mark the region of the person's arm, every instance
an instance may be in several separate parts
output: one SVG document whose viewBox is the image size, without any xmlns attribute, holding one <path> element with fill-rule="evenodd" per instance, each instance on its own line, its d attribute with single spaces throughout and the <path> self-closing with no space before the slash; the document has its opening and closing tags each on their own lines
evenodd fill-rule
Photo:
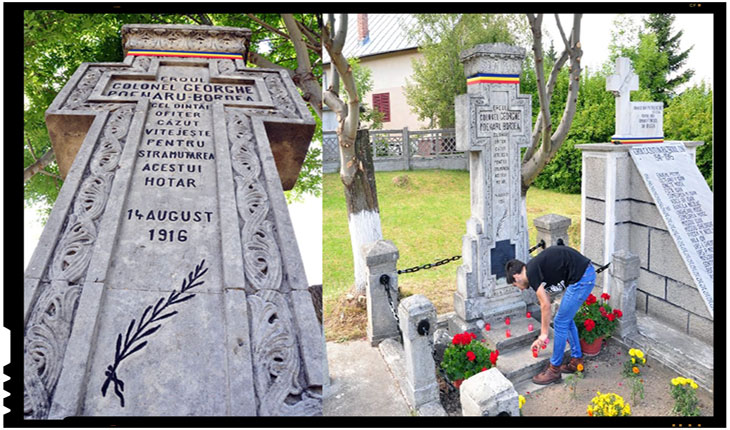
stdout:
<svg viewBox="0 0 730 430">
<path fill-rule="evenodd" d="M 541 312 L 541 333 L 533 343 L 531 347 L 532 348 L 538 347 L 539 348 L 543 346 L 548 338 L 549 328 L 549 324 L 551 320 L 551 308 L 550 299 L 544 287 L 546 284 L 543 282 L 539 287 L 536 292 L 539 301 Z"/>
</svg>

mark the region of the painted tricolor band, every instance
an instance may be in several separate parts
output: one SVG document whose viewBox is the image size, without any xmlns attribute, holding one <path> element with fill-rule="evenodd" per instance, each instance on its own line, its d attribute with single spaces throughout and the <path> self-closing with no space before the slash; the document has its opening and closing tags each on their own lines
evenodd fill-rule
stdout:
<svg viewBox="0 0 730 430">
<path fill-rule="evenodd" d="M 637 144 L 660 143 L 664 143 L 664 137 L 612 137 L 610 141 L 614 144 Z"/>
<path fill-rule="evenodd" d="M 226 59 L 243 60 L 243 55 L 234 53 L 207 52 L 185 51 L 159 50 L 138 50 L 129 50 L 127 55 L 140 56 L 153 56 L 176 57 L 203 58 Z"/>
<path fill-rule="evenodd" d="M 501 74 L 488 74 L 480 73 L 467 78 L 467 85 L 479 84 L 486 83 L 509 84 L 519 84 L 519 75 Z"/>
</svg>

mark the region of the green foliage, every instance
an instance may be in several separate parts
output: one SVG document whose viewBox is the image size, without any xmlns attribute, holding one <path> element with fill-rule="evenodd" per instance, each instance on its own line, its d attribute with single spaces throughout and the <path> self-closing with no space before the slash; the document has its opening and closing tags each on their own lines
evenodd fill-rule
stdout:
<svg viewBox="0 0 730 430">
<path fill-rule="evenodd" d="M 694 140 L 703 141 L 706 143 L 697 149 L 696 164 L 709 186 L 713 190 L 713 139 L 712 90 L 705 86 L 704 82 L 687 89 L 681 94 L 670 100 L 669 105 L 664 112 L 664 132 L 667 140 Z"/>
<path fill-rule="evenodd" d="M 460 380 L 464 380 L 482 371 L 487 370 L 496 365 L 498 353 L 492 351 L 479 341 L 473 333 L 466 332 L 457 334 L 453 337 L 452 344 L 447 347 L 444 352 L 442 361 L 440 365 L 445 372 L 450 381 L 454 382 Z"/>
<path fill-rule="evenodd" d="M 699 401 L 696 394 L 698 386 L 691 378 L 678 377 L 671 380 L 671 394 L 675 402 L 675 403 L 671 412 L 679 416 L 700 416 L 700 410 L 698 406 Z"/>
<path fill-rule="evenodd" d="M 405 89 L 407 101 L 420 120 L 428 120 L 430 128 L 453 128 L 455 124 L 454 103 L 455 96 L 466 93 L 466 84 L 463 67 L 459 58 L 461 52 L 478 44 L 500 42 L 515 43 L 514 29 L 519 29 L 519 18 L 507 15 L 465 14 L 424 14 L 416 16 L 417 23 L 409 29 L 409 36 L 420 44 L 419 50 L 423 55 L 423 59 L 414 59 L 412 79 L 408 79 Z"/>
<path fill-rule="evenodd" d="M 372 91 L 373 87 L 372 74 L 372 70 L 367 67 L 361 65 L 359 59 L 351 57 L 348 61 L 352 69 L 353 77 L 355 81 L 357 94 L 360 101 L 360 112 L 359 119 L 361 128 L 380 129 L 383 125 L 384 114 L 368 105 L 364 95 Z M 347 93 L 343 94 L 343 101 L 347 104 Z"/>
<path fill-rule="evenodd" d="M 656 37 L 656 43 L 657 51 L 666 55 L 667 59 L 667 66 L 668 74 L 678 73 L 687 60 L 689 54 L 693 47 L 692 47 L 680 53 L 679 41 L 684 31 L 680 31 L 672 35 L 672 25 L 676 17 L 671 14 L 650 14 L 648 19 L 643 22 Z M 666 98 L 672 97 L 676 87 L 687 82 L 694 74 L 694 70 L 688 68 L 671 79 L 666 79 L 663 86 L 656 88 L 657 93 L 662 93 L 665 97 L 660 99 L 666 103 Z"/>
<path fill-rule="evenodd" d="M 59 10 L 25 10 L 24 15 L 24 168 L 29 166 L 52 148 L 45 124 L 45 111 L 82 62 L 121 62 L 123 58 L 121 34 L 121 25 L 134 23 L 199 24 L 208 17 L 214 25 L 246 27 L 252 30 L 251 50 L 257 52 L 268 44 L 272 51 L 264 55 L 274 63 L 293 70 L 297 65 L 293 46 L 286 38 L 277 35 L 243 14 L 72 14 Z M 34 175 L 24 186 L 24 197 L 26 206 L 32 205 L 44 207 L 47 215 L 62 185 L 56 162 L 44 168 L 46 173 Z M 316 195 L 321 192 L 321 149 L 314 147 L 305 160 L 300 179 L 288 196 L 295 199 L 303 193 L 312 193 Z M 273 27 L 285 31 L 280 14 L 264 14 L 257 17 Z M 312 30 L 318 28 L 318 22 L 315 15 L 294 14 L 294 18 Z M 314 74 L 321 80 L 321 67 L 318 67 L 319 55 L 310 50 L 310 59 Z M 315 114 L 318 124 L 316 137 L 321 141 L 321 124 Z"/>
</svg>

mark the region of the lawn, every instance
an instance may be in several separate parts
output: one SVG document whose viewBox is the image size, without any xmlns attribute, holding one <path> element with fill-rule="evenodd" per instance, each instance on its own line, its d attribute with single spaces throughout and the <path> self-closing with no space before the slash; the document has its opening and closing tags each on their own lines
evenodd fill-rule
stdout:
<svg viewBox="0 0 730 430">
<path fill-rule="evenodd" d="M 461 254 L 462 240 L 470 214 L 469 193 L 469 172 L 459 171 L 434 170 L 425 171 L 377 172 L 376 180 L 382 227 L 384 239 L 392 241 L 399 251 L 398 269 L 430 263 Z M 345 340 L 365 336 L 366 319 L 364 302 L 348 296 L 353 283 L 353 265 L 343 186 L 337 173 L 323 175 L 323 299 L 326 336 L 328 340 Z M 401 295 L 423 294 L 435 304 L 438 314 L 453 311 L 453 294 L 456 289 L 456 269 L 461 264 L 458 260 L 439 267 L 398 276 Z M 536 231 L 533 225 L 533 219 L 549 213 L 554 213 L 570 217 L 572 221 L 569 231 L 570 245 L 580 249 L 580 195 L 564 194 L 532 187 L 527 193 L 527 210 L 530 244 L 536 244 Z M 407 185 L 396 185 L 394 178 L 408 177 Z"/>
</svg>

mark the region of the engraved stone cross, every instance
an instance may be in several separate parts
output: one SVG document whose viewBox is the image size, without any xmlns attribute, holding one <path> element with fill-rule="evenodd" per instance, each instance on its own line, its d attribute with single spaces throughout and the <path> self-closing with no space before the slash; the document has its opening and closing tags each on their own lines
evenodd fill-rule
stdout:
<svg viewBox="0 0 730 430">
<path fill-rule="evenodd" d="M 125 58 L 123 63 L 82 64 L 46 112 L 49 132 L 65 182 L 25 275 L 25 414 L 30 420 L 82 415 L 321 415 L 323 342 L 283 193 L 294 185 L 316 125 L 288 74 L 279 70 L 246 68 L 243 59 L 251 32 L 242 28 L 172 25 L 129 25 L 122 28 Z"/>
<path fill-rule="evenodd" d="M 630 107 L 630 92 L 639 89 L 639 81 L 638 76 L 633 72 L 630 59 L 623 57 L 616 58 L 615 74 L 608 76 L 606 80 L 606 90 L 613 92 L 616 98 L 616 115 L 615 136 L 630 136 L 630 131 L 631 114 Z"/>
</svg>

